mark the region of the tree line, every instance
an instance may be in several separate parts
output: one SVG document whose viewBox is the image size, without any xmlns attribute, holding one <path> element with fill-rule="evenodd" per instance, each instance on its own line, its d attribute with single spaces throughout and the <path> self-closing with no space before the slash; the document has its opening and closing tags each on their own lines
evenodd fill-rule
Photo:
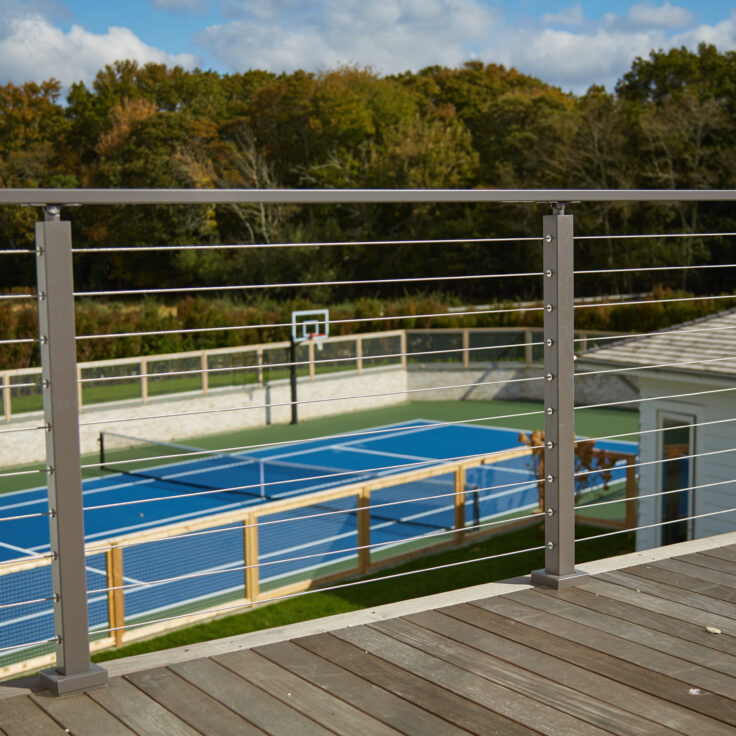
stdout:
<svg viewBox="0 0 736 736">
<path fill-rule="evenodd" d="M 471 61 L 458 68 L 435 67 L 383 77 L 366 68 L 344 67 L 329 71 L 274 74 L 259 69 L 230 75 L 122 60 L 101 70 L 91 84 L 73 83 L 64 102 L 58 80 L 0 85 L 0 187 L 403 188 L 733 188 L 736 160 L 736 54 L 702 44 L 695 52 L 679 48 L 636 59 L 611 92 L 597 85 L 578 96 L 500 65 Z M 358 245 L 343 247 L 183 251 L 80 255 L 75 258 L 76 284 L 82 290 L 398 278 L 528 272 L 540 268 L 539 244 L 483 244 L 472 239 L 539 235 L 544 206 L 450 204 L 304 206 L 270 205 L 87 207 L 66 210 L 77 247 L 237 243 L 254 244 L 469 239 L 469 243 Z M 652 265 L 728 264 L 734 260 L 733 238 L 588 241 L 577 245 L 577 262 L 586 268 L 622 268 L 630 271 L 578 279 L 578 295 L 649 291 L 655 286 L 718 294 L 731 287 L 729 269 L 640 273 L 634 269 Z M 603 235 L 736 230 L 730 204 L 581 204 L 573 206 L 577 232 Z M 395 299 L 429 292 L 427 283 L 269 290 L 270 298 L 324 303 L 372 297 Z M 500 280 L 444 281 L 444 297 L 470 303 L 539 297 L 539 280 L 519 277 Z M 38 213 L 32 209 L 0 207 L 0 249 L 29 248 Z M 0 290 L 34 284 L 33 259 L 10 256 L 0 270 Z M 237 291 L 234 302 L 253 303 L 260 296 Z"/>
</svg>

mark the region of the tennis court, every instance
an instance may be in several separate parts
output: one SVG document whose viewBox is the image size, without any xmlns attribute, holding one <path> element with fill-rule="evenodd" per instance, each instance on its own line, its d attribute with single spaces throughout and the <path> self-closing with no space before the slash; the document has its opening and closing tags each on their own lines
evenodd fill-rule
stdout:
<svg viewBox="0 0 736 736">
<path fill-rule="evenodd" d="M 266 447 L 246 453 L 202 451 L 193 456 L 190 446 L 151 442 L 107 432 L 101 437 L 106 475 L 84 481 L 86 542 L 93 542 L 284 499 L 439 464 L 519 447 L 518 430 L 414 420 L 341 436 Z M 243 526 L 240 522 L 201 533 L 160 540 L 126 548 L 124 570 L 126 621 L 145 621 L 165 612 L 195 610 L 216 601 L 242 596 L 244 576 Z M 349 568 L 356 560 L 358 540 L 358 500 L 352 496 L 259 517 L 258 552 L 261 585 L 267 589 L 297 578 L 314 577 L 317 570 Z M 373 491 L 370 500 L 370 540 L 375 553 L 429 540 L 444 541 L 442 533 L 455 527 L 454 474 L 450 473 Z M 529 456 L 506 459 L 466 470 L 466 522 L 469 527 L 535 507 L 539 499 Z M 14 607 L 0 608 L 0 639 L 5 647 L 54 635 L 50 601 L 23 607 L 22 617 Z M 48 518 L 38 517 L 1 525 L 0 561 L 49 553 Z M 47 596 L 51 588 L 49 566 L 10 575 L 0 587 L 0 606 Z M 87 557 L 90 625 L 98 630 L 108 627 L 105 553 Z M 46 487 L 0 496 L 0 517 L 41 512 L 47 508 Z M 636 453 L 635 442 L 597 442 L 598 448 Z M 623 467 L 613 469 L 613 481 L 623 478 Z"/>
</svg>

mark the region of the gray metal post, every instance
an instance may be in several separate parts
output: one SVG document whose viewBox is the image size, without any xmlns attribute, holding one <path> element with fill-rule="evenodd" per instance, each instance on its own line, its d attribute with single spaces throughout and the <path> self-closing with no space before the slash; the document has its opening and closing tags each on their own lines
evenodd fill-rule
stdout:
<svg viewBox="0 0 736 736">
<path fill-rule="evenodd" d="M 558 589 L 578 584 L 588 578 L 588 574 L 575 570 L 574 451 L 574 312 L 573 215 L 564 215 L 564 205 L 555 205 L 552 215 L 544 217 L 543 229 L 544 277 L 545 401 L 545 555 L 545 569 L 532 571 L 532 583 Z"/>
<path fill-rule="evenodd" d="M 71 239 L 71 223 L 60 221 L 59 207 L 46 207 L 46 221 L 36 223 L 38 294 L 44 413 L 47 426 L 46 441 L 51 550 L 54 555 L 52 570 L 57 663 L 56 668 L 41 672 L 41 684 L 59 695 L 105 686 L 108 672 L 90 662 L 80 453 Z"/>
</svg>

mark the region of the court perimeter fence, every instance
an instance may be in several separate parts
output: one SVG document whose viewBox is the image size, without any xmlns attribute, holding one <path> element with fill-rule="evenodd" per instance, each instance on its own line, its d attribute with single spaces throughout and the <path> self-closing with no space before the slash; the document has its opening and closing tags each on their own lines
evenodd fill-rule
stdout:
<svg viewBox="0 0 736 736">
<path fill-rule="evenodd" d="M 630 400 L 575 406 L 574 379 L 588 375 L 679 368 L 688 361 L 646 362 L 641 365 L 575 369 L 576 354 L 587 339 L 574 334 L 575 309 L 574 278 L 624 269 L 574 270 L 575 242 L 643 238 L 735 237 L 736 233 L 658 233 L 573 235 L 573 215 L 565 212 L 566 202 L 734 202 L 736 191 L 420 190 L 0 190 L 1 205 L 31 205 L 43 208 L 45 219 L 36 225 L 36 249 L 1 251 L 2 257 L 36 257 L 39 296 L 16 294 L 1 297 L 38 299 L 44 420 L 31 429 L 8 426 L 0 432 L 43 431 L 47 449 L 48 509 L 32 513 L 7 513 L 0 518 L 0 528 L 32 517 L 48 519 L 51 531 L 50 550 L 0 562 L 5 598 L 0 615 L 31 623 L 40 607 L 53 603 L 53 634 L 34 640 L 31 627 L 21 643 L 0 647 L 0 657 L 15 659 L 15 666 L 33 667 L 55 660 L 55 666 L 41 673 L 44 684 L 59 695 L 105 684 L 106 671 L 90 662 L 90 651 L 210 617 L 242 611 L 258 603 L 366 582 L 341 580 L 432 546 L 459 544 L 508 524 L 530 524 L 544 519 L 545 544 L 454 564 L 468 564 L 543 549 L 545 568 L 532 572 L 532 584 L 560 588 L 584 582 L 587 576 L 575 568 L 575 518 L 594 505 L 624 504 L 627 510 L 621 527 L 595 537 L 653 528 L 675 528 L 692 535 L 696 519 L 734 513 L 732 506 L 697 514 L 691 506 L 670 517 L 661 514 L 650 524 L 642 511 L 668 497 L 680 501 L 694 489 L 736 482 L 734 477 L 699 486 L 692 467 L 707 468 L 711 455 L 736 451 L 729 446 L 712 452 L 681 441 L 681 450 L 654 459 L 598 453 L 592 467 L 583 470 L 576 464 L 574 419 L 576 410 L 633 405 Z M 519 243 L 542 251 L 542 269 L 520 274 L 468 274 L 467 278 L 534 278 L 542 282 L 543 300 L 538 306 L 489 306 L 485 313 L 543 312 L 544 327 L 540 335 L 532 331 L 512 347 L 536 366 L 535 351 L 544 355 L 538 375 L 498 381 L 539 381 L 544 387 L 544 409 L 510 416 L 544 415 L 545 430 L 530 447 L 405 464 L 400 472 L 281 500 L 85 544 L 83 515 L 103 506 L 86 506 L 82 491 L 79 400 L 80 370 L 74 359 L 76 341 L 152 335 L 147 332 L 97 335 L 74 335 L 74 299 L 86 292 L 75 292 L 72 265 L 74 253 L 136 252 L 137 247 L 73 248 L 70 223 L 60 217 L 65 205 L 260 204 L 374 204 L 419 202 L 484 204 L 510 202 L 549 203 L 538 236 L 420 241 L 446 246 L 456 243 L 513 247 Z M 270 583 L 263 551 L 263 538 L 275 533 L 287 539 L 293 528 L 329 514 L 355 519 L 349 546 L 340 551 L 332 568 L 324 564 L 312 576 Z M 541 473 L 538 483 L 543 504 L 509 520 L 469 514 L 469 494 L 478 492 L 468 475 L 510 458 L 530 456 Z M 372 544 L 371 535 L 380 507 L 421 501 L 421 495 L 451 499 L 452 518 L 438 531 L 412 534 L 400 544 Z M 219 601 L 213 591 L 201 597 L 203 609 L 173 610 L 170 603 L 142 613 L 127 611 L 133 590 L 195 584 L 195 579 L 221 577 L 227 581 Z M 243 562 L 205 571 L 146 580 L 145 562 L 153 558 L 177 561 L 184 545 L 195 555 L 205 546 L 240 548 Z M 625 465 L 627 497 L 576 507 L 576 487 L 583 478 L 602 474 L 608 461 Z M 199 391 L 209 390 L 217 368 L 233 369 L 232 365 L 217 366 L 217 358 L 198 354 L 181 358 L 194 362 L 179 377 L 200 381 Z M 639 427 L 640 439 L 736 419 L 733 415 L 709 422 L 699 417 L 676 426 Z M 460 344 L 443 349 L 469 364 L 473 347 L 491 350 L 509 346 L 473 346 L 473 330 L 458 331 Z M 133 372 L 118 378 L 139 382 L 157 372 L 137 359 L 116 364 Z M 364 354 L 366 335 L 351 341 L 353 369 L 386 356 Z M 149 250 L 175 248 L 289 248 L 292 244 L 234 244 L 217 246 L 149 246 Z M 679 485 L 664 488 L 650 469 L 674 466 L 678 472 L 662 474 Z M 412 359 L 405 331 L 398 331 L 398 361 Z M 406 488 L 406 496 L 383 504 L 379 494 L 386 489 Z M 733 298 L 732 294 L 651 300 L 647 303 Z M 711 267 L 689 263 L 685 265 L 664 264 L 636 271 Z M 343 320 L 381 325 L 383 315 Z M 313 355 L 298 366 L 308 375 L 316 370 Z M 703 390 L 658 397 L 668 399 L 714 393 Z M 502 496 L 508 489 L 492 484 L 480 490 Z M 248 358 L 258 381 L 258 347 Z M 599 441 L 631 436 L 629 432 L 592 438 Z M 307 244 L 350 248 L 355 242 Z M 305 555 L 279 558 L 281 564 L 298 562 Z M 375 241 L 361 245 L 387 246 L 398 241 Z M 0 476 L 37 473 L 30 471 L 0 472 Z M 461 425 L 469 421 L 449 419 L 442 424 Z M 158 499 L 143 498 L 136 501 L 141 507 Z M 203 327 L 172 332 L 223 330 Z M 226 329 L 258 330 L 258 324 Z M 454 319 L 478 312 L 451 312 Z M 720 468 L 732 473 L 732 464 L 720 462 Z M 439 315 L 405 315 L 406 320 Z M 732 361 L 732 354 L 708 360 Z M 366 397 L 382 395 L 380 385 Z M 344 401 L 347 397 L 334 396 L 324 401 Z M 226 411 L 252 410 L 234 405 Z M 616 336 L 597 337 L 603 344 Z M 275 289 L 296 285 L 268 284 Z"/>
<path fill-rule="evenodd" d="M 270 343 L 81 362 L 77 363 L 77 394 L 79 410 L 88 407 L 104 408 L 104 404 L 127 401 L 146 403 L 160 397 L 174 398 L 178 394 L 198 394 L 205 397 L 212 392 L 236 389 L 245 386 L 263 387 L 265 383 L 288 379 L 290 342 L 284 341 Z M 405 369 L 420 364 L 448 364 L 469 368 L 474 365 L 507 362 L 529 367 L 543 362 L 543 329 L 500 327 L 496 328 L 442 328 L 399 330 L 331 336 L 317 343 L 310 341 L 297 346 L 298 374 L 312 381 L 319 375 L 353 371 L 360 375 L 365 369 L 384 366 L 400 366 Z M 41 366 L 3 370 L 0 374 L 0 394 L 3 418 L 8 422 L 14 419 L 25 419 L 27 414 L 43 411 L 42 370 Z M 597 338 L 621 334 L 608 331 L 576 330 L 575 337 L 580 340 L 579 351 L 598 344 Z"/>
</svg>

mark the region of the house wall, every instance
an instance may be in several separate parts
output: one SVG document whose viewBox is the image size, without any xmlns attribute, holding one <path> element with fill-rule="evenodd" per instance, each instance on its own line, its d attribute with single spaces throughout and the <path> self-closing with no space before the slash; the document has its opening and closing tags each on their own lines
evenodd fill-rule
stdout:
<svg viewBox="0 0 736 736">
<path fill-rule="evenodd" d="M 731 381 L 703 376 L 638 374 L 641 393 L 640 414 L 640 428 L 644 431 L 661 427 L 663 415 L 683 416 L 683 424 L 692 422 L 693 417 L 696 424 L 728 419 L 733 421 L 694 427 L 694 454 L 703 455 L 694 459 L 693 486 L 699 486 L 736 480 L 736 451 L 719 454 L 706 454 L 724 450 L 736 450 L 736 385 Z M 656 462 L 662 458 L 662 432 L 651 432 L 640 435 L 640 462 L 646 463 L 639 468 L 639 495 L 644 496 L 662 490 L 662 463 Z M 712 513 L 736 507 L 736 482 L 693 490 L 691 515 Z M 695 520 L 692 524 L 693 538 L 701 538 L 732 531 L 736 525 L 736 513 L 724 513 Z M 661 522 L 662 496 L 642 499 L 638 504 L 638 527 Z M 637 549 L 642 550 L 660 545 L 662 536 L 661 526 L 640 530 L 637 534 Z M 698 396 L 680 396 L 697 392 Z M 661 398 L 677 395 L 681 398 Z M 718 391 L 717 393 L 700 393 L 706 391 Z"/>
</svg>

